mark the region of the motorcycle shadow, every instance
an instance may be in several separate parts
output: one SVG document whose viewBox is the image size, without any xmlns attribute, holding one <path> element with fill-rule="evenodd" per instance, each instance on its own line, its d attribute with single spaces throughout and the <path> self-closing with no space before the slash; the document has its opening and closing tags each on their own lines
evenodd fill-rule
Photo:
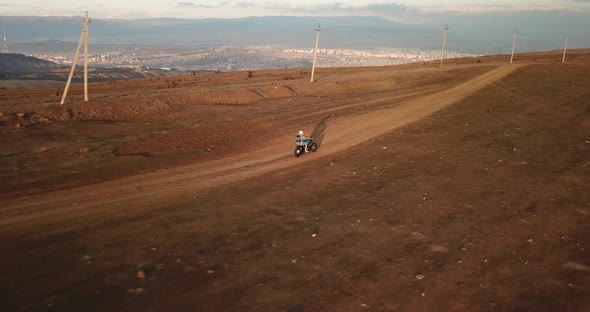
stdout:
<svg viewBox="0 0 590 312">
<path fill-rule="evenodd" d="M 316 142 L 319 148 L 322 144 L 322 142 L 324 138 L 325 131 L 327 128 L 327 121 L 330 117 L 324 117 L 314 128 L 312 132 L 311 137 L 313 137 L 314 142 Z"/>
</svg>

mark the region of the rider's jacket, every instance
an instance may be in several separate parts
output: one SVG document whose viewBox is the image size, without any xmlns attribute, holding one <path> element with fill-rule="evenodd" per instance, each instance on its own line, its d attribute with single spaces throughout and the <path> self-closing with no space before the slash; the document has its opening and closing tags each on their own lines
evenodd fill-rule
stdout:
<svg viewBox="0 0 590 312">
<path fill-rule="evenodd" d="M 296 141 L 299 144 L 303 143 L 305 139 L 305 136 L 301 135 L 297 135 L 296 138 L 295 142 Z"/>
</svg>

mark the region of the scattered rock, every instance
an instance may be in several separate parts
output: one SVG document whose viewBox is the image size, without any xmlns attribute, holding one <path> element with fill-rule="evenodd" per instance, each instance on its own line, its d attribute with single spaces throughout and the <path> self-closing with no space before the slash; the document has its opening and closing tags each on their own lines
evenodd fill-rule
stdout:
<svg viewBox="0 0 590 312">
<path fill-rule="evenodd" d="M 13 126 L 16 128 L 20 128 L 21 126 L 21 124 L 19 123 L 17 123 Z"/>
<path fill-rule="evenodd" d="M 84 154 L 89 152 L 89 148 L 87 147 L 82 147 L 84 148 L 80 148 L 80 154 Z"/>
<path fill-rule="evenodd" d="M 136 278 L 145 279 L 146 275 L 145 272 L 140 270 L 141 271 L 138 271 L 136 275 L 138 277 Z"/>
<path fill-rule="evenodd" d="M 528 243 L 533 243 L 534 240 L 532 239 L 528 239 Z"/>
<path fill-rule="evenodd" d="M 48 149 L 48 148 L 44 146 L 39 148 L 38 148 L 37 152 L 42 153 L 42 152 L 46 152 Z"/>
<path fill-rule="evenodd" d="M 184 271 L 188 273 L 189 272 L 194 272 L 198 271 L 198 269 L 192 266 L 185 266 L 184 269 Z"/>
<path fill-rule="evenodd" d="M 441 245 L 431 245 L 430 248 L 431 251 L 441 253 L 445 253 L 449 252 L 449 248 L 446 247 Z"/>
<path fill-rule="evenodd" d="M 298 260 L 294 259 L 290 261 L 294 264 L 298 263 L 297 262 L 297 261 Z"/>
<path fill-rule="evenodd" d="M 418 232 L 411 232 L 412 237 L 417 240 L 423 241 L 428 240 L 428 237 L 422 233 Z"/>
<path fill-rule="evenodd" d="M 17 113 L 17 116 L 22 118 L 22 116 L 23 118 L 25 114 L 23 113 Z"/>
<path fill-rule="evenodd" d="M 128 289 L 128 293 L 135 294 L 139 294 L 143 292 L 145 290 L 141 288 L 137 288 L 135 289 Z"/>
<path fill-rule="evenodd" d="M 314 238 L 318 235 L 314 233 L 315 234 L 312 234 L 313 239 Z"/>
<path fill-rule="evenodd" d="M 212 274 L 216 272 L 215 271 L 211 269 L 210 268 L 207 272 L 208 274 Z"/>
<path fill-rule="evenodd" d="M 421 274 L 417 274 L 416 276 L 415 274 L 415 278 L 418 280 L 420 280 L 424 279 L 425 276 Z"/>
<path fill-rule="evenodd" d="M 82 260 L 87 261 L 91 259 L 92 257 L 90 255 L 86 255 L 82 257 Z"/>
<path fill-rule="evenodd" d="M 424 297 L 426 295 L 423 291 L 423 293 L 421 293 L 421 296 Z"/>
</svg>

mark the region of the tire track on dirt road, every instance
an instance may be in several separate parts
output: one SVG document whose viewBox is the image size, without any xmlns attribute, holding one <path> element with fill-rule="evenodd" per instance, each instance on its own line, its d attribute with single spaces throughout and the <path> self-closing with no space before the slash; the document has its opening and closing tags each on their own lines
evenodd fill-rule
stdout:
<svg viewBox="0 0 590 312">
<path fill-rule="evenodd" d="M 446 90 L 409 100 L 393 107 L 357 116 L 330 121 L 328 123 L 320 151 L 298 159 L 292 158 L 293 141 L 291 137 L 285 139 L 282 143 L 253 151 L 248 153 L 177 168 L 161 170 L 150 173 L 54 192 L 39 194 L 33 196 L 0 202 L 0 231 L 9 230 L 13 233 L 65 228 L 80 227 L 106 219 L 140 211 L 158 208 L 167 203 L 177 200 L 191 198 L 206 188 L 217 187 L 293 166 L 338 152 L 379 136 L 391 130 L 418 120 L 453 104 L 487 86 L 507 76 L 522 65 L 512 65 L 499 67 L 466 82 Z"/>
</svg>

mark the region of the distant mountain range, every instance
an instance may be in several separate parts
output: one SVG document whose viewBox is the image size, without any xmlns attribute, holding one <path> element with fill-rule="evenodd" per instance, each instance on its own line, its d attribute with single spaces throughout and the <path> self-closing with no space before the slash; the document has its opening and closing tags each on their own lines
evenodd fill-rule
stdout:
<svg viewBox="0 0 590 312">
<path fill-rule="evenodd" d="M 234 19 L 182 19 L 164 18 L 129 20 L 105 19 L 92 19 L 89 32 L 91 43 L 116 44 L 186 44 L 202 46 L 237 45 L 281 45 L 293 47 L 312 47 L 315 39 L 314 29 L 320 22 L 322 29 L 320 46 L 327 48 L 385 48 L 392 47 L 415 48 L 437 48 L 441 45 L 443 25 L 423 24 L 403 24 L 376 17 L 309 17 L 271 16 Z M 497 53 L 512 46 L 512 30 L 518 28 L 520 32 L 518 47 L 520 51 L 532 51 L 556 49 L 561 47 L 565 33 L 570 33 L 572 47 L 590 47 L 590 36 L 586 33 L 590 26 L 590 21 L 584 13 L 537 12 L 533 11 L 525 13 L 501 13 L 484 15 L 456 17 L 449 21 L 450 27 L 448 42 L 449 49 L 460 52 L 479 53 Z M 77 41 L 83 25 L 83 17 L 0 17 L 0 31 L 7 32 L 9 43 L 39 42 L 48 40 Z"/>
<path fill-rule="evenodd" d="M 14 53 L 0 53 L 0 89 L 2 89 L 2 80 L 42 80 L 63 81 L 67 80 L 70 70 L 70 66 L 64 66 L 48 61 L 37 58 Z M 151 69 L 141 70 L 122 68 L 115 68 L 111 69 L 93 67 L 89 69 L 88 76 L 91 82 L 151 77 L 164 76 L 173 76 L 181 74 L 181 72 L 172 70 Z M 81 82 L 83 77 L 82 66 L 78 66 L 73 79 L 74 82 Z"/>
<path fill-rule="evenodd" d="M 21 54 L 6 53 L 2 53 L 0 56 L 0 75 L 9 73 L 19 75 L 29 73 L 46 73 L 55 71 L 63 67 L 55 63 L 33 57 L 26 56 Z"/>
</svg>

